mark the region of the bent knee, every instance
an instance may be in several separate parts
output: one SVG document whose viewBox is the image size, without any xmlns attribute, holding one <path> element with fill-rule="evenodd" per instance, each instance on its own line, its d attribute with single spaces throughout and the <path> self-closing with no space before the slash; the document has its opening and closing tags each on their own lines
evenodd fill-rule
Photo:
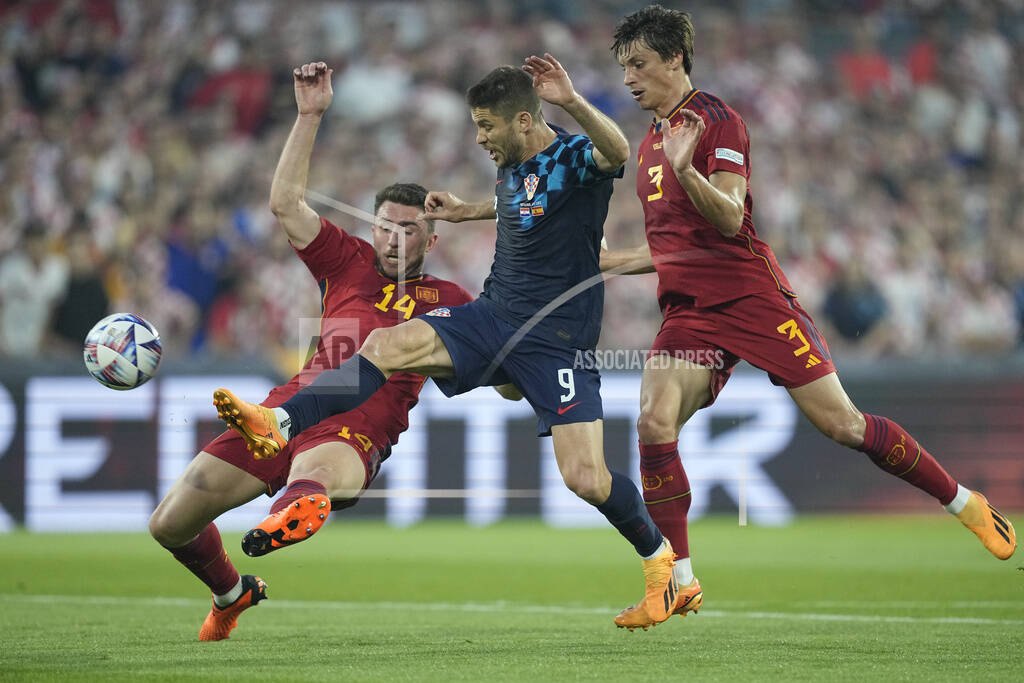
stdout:
<svg viewBox="0 0 1024 683">
<path fill-rule="evenodd" d="M 383 371 L 388 372 L 403 368 L 416 359 L 421 351 L 416 339 L 411 336 L 402 325 L 388 328 L 377 328 L 371 331 L 360 348 L 360 354 L 375 364 Z"/>
<path fill-rule="evenodd" d="M 864 439 L 865 425 L 863 418 L 859 416 L 844 416 L 828 419 L 821 424 L 817 425 L 820 431 L 835 442 L 847 447 L 856 448 L 862 445 Z"/>
<path fill-rule="evenodd" d="M 600 504 L 607 498 L 610 488 L 610 476 L 606 469 L 591 467 L 577 467 L 565 473 L 563 479 L 567 487 L 580 498 L 594 505 Z"/>
<path fill-rule="evenodd" d="M 398 349 L 395 348 L 396 341 L 394 331 L 390 328 L 375 328 L 369 332 L 360 349 L 360 354 L 367 358 L 371 358 L 375 360 L 385 360 Z"/>
<path fill-rule="evenodd" d="M 658 444 L 673 441 L 678 437 L 678 416 L 669 416 L 663 411 L 642 411 L 637 421 L 637 430 L 640 441 L 646 444 Z"/>
<path fill-rule="evenodd" d="M 175 524 L 173 515 L 168 514 L 159 506 L 151 515 L 148 526 L 151 536 L 161 545 L 168 548 L 172 548 L 179 547 L 187 543 L 189 539 L 180 539 L 183 532 L 180 526 Z"/>
</svg>

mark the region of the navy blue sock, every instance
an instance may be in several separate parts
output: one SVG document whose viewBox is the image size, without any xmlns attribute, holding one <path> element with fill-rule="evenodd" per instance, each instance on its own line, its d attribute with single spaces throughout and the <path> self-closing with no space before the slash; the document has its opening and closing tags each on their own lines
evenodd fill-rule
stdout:
<svg viewBox="0 0 1024 683">
<path fill-rule="evenodd" d="M 630 478 L 613 471 L 610 495 L 606 501 L 596 507 L 609 521 L 634 547 L 641 557 L 651 556 L 659 548 L 663 540 L 662 534 L 651 518 L 646 508 L 642 495 Z"/>
<path fill-rule="evenodd" d="M 360 406 L 386 382 L 384 374 L 371 362 L 357 353 L 338 367 L 324 372 L 280 406 L 286 411 L 291 419 L 288 438 L 293 438 L 302 431 L 333 415 L 346 412 Z"/>
</svg>

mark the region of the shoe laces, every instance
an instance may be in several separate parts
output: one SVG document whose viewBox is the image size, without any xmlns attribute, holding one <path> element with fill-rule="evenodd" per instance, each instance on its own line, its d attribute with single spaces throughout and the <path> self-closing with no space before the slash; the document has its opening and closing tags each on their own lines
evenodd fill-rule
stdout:
<svg viewBox="0 0 1024 683">
<path fill-rule="evenodd" d="M 671 579 L 674 562 L 669 558 L 659 556 L 651 560 L 644 562 L 644 570 L 645 580 L 649 588 L 655 586 L 659 588 Z"/>
</svg>

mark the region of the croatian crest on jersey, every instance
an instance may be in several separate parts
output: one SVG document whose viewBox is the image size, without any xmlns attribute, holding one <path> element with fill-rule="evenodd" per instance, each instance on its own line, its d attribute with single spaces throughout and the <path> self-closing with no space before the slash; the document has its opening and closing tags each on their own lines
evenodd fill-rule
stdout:
<svg viewBox="0 0 1024 683">
<path fill-rule="evenodd" d="M 438 290 L 434 288 L 417 286 L 415 290 L 416 299 L 424 303 L 431 304 L 436 304 L 439 300 L 439 295 Z"/>
<path fill-rule="evenodd" d="M 532 201 L 540 180 L 537 175 L 530 173 L 524 180 L 524 184 L 527 194 L 527 200 Z"/>
<path fill-rule="evenodd" d="M 449 308 L 445 307 L 441 307 L 425 313 L 428 316 L 443 317 L 447 318 L 451 318 L 451 312 Z"/>
</svg>

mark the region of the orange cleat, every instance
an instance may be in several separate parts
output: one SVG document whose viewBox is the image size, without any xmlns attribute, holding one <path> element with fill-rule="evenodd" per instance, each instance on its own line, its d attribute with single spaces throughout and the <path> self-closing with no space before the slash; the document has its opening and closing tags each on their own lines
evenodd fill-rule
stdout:
<svg viewBox="0 0 1024 683">
<path fill-rule="evenodd" d="M 963 524 L 979 538 L 984 546 L 996 557 L 1003 560 L 1009 559 L 1013 555 L 1016 545 L 1015 531 L 1009 520 L 991 505 L 983 495 L 977 492 L 973 492 L 963 510 L 956 516 Z"/>
<path fill-rule="evenodd" d="M 248 608 L 256 605 L 262 600 L 267 598 L 265 582 L 258 577 L 244 574 L 241 578 L 243 591 L 240 597 L 231 604 L 222 608 L 214 604 L 211 611 L 206 618 L 199 633 L 199 641 L 217 641 L 229 638 L 230 631 L 237 625 L 237 619 L 241 612 Z"/>
<path fill-rule="evenodd" d="M 686 586 L 680 588 L 676 600 L 675 607 L 672 614 L 686 617 L 687 613 L 691 611 L 696 614 L 702 606 L 703 602 L 703 594 L 698 580 L 694 578 L 693 582 Z"/>
<path fill-rule="evenodd" d="M 247 446 L 256 459 L 274 458 L 287 443 L 280 431 L 277 419 L 272 410 L 256 404 L 249 403 L 240 399 L 227 389 L 217 389 L 214 393 L 214 405 L 217 409 L 219 418 L 229 427 L 237 432 L 245 439 Z"/>
<path fill-rule="evenodd" d="M 665 621 L 672 615 L 677 603 L 678 585 L 673 574 L 674 559 L 675 554 L 666 538 L 664 551 L 652 559 L 643 561 L 643 567 L 646 587 L 645 596 L 641 602 L 622 611 L 613 621 L 619 628 L 627 628 L 631 631 L 638 627 L 646 631 L 649 627 Z"/>
<path fill-rule="evenodd" d="M 269 516 L 259 525 L 246 533 L 242 541 L 242 548 L 246 555 L 254 557 L 262 556 L 277 549 L 305 540 L 314 534 L 325 522 L 330 513 L 331 507 L 329 498 L 322 494 L 314 494 L 301 497 L 283 509 Z"/>
</svg>

